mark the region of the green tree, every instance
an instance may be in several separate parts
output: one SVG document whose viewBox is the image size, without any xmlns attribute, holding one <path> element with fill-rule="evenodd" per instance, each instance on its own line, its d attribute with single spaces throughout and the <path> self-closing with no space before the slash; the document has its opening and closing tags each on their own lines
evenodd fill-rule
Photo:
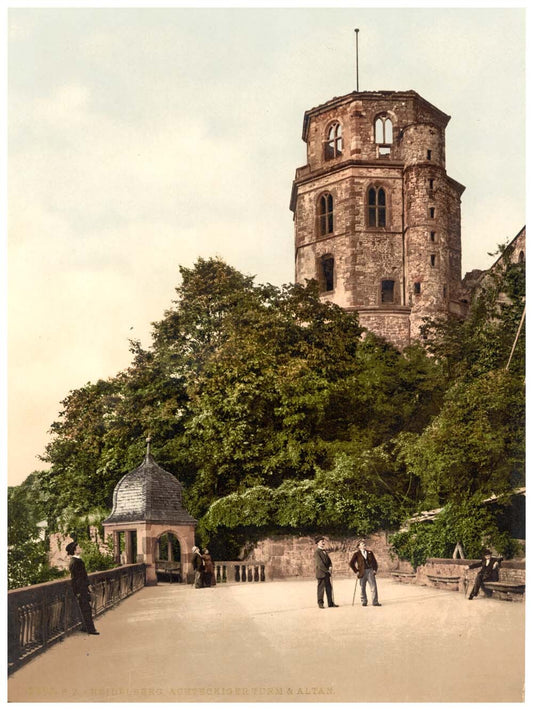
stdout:
<svg viewBox="0 0 533 710">
<path fill-rule="evenodd" d="M 431 508 L 443 504 L 449 500 L 459 500 L 478 492 L 487 495 L 504 493 L 523 483 L 525 462 L 525 409 L 524 384 L 521 378 L 504 370 L 498 370 L 479 377 L 469 382 L 460 381 L 451 387 L 446 396 L 442 410 L 420 436 L 406 437 L 402 443 L 402 455 L 408 470 L 421 481 L 425 505 Z"/>
<path fill-rule="evenodd" d="M 54 567 L 50 566 L 48 559 L 48 540 L 45 534 L 45 529 L 40 528 L 38 524 L 43 521 L 44 505 L 44 496 L 40 483 L 40 476 L 39 472 L 33 472 L 21 485 L 8 488 L 8 585 L 9 589 L 13 589 L 43 582 L 62 576 L 63 572 Z"/>
<path fill-rule="evenodd" d="M 356 315 L 321 300 L 316 282 L 278 287 L 258 284 L 218 259 L 201 260 L 191 269 L 180 268 L 181 281 L 171 308 L 153 326 L 153 340 L 148 349 L 132 341 L 132 365 L 112 378 L 71 392 L 65 400 L 45 455 L 52 468 L 42 478 L 47 497 L 47 517 L 58 524 L 69 515 L 82 516 L 110 507 L 112 490 L 121 476 L 142 461 L 146 435 L 151 434 L 154 457 L 185 484 L 185 504 L 200 522 L 198 530 L 204 542 L 225 529 L 229 545 L 271 525 L 294 530 L 319 526 L 366 531 L 378 525 L 391 525 L 421 502 L 433 506 L 480 491 L 503 492 L 522 477 L 524 453 L 523 335 L 508 372 L 504 369 L 523 309 L 523 267 L 502 258 L 501 268 L 480 290 L 466 321 L 427 322 L 425 346 L 415 345 L 401 353 L 378 337 L 362 331 Z"/>
<path fill-rule="evenodd" d="M 515 337 L 519 335 L 509 368 L 512 373 L 523 376 L 525 371 L 525 327 L 520 328 L 525 306 L 525 262 L 511 263 L 510 258 L 511 254 L 507 248 L 502 246 L 500 259 L 496 267 L 484 277 L 474 293 L 468 315 L 465 319 L 451 317 L 427 320 L 422 330 L 427 350 L 442 364 L 450 383 L 460 378 L 473 379 L 488 372 L 506 367 L 511 354 Z"/>
</svg>

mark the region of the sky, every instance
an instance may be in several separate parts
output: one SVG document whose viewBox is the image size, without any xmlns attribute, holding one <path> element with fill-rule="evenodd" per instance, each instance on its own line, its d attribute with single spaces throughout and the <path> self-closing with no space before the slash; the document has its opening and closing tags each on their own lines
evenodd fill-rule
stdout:
<svg viewBox="0 0 533 710">
<path fill-rule="evenodd" d="M 466 187 L 462 200 L 463 272 L 490 266 L 498 246 L 514 237 L 525 224 L 525 9 L 366 8 L 350 7 L 242 8 L 64 8 L 12 6 L 7 17 L 8 58 L 7 285 L 8 483 L 15 486 L 33 471 L 47 467 L 39 458 L 50 438 L 49 429 L 69 391 L 116 374 L 130 364 L 129 339 L 150 345 L 151 322 L 160 320 L 171 305 L 179 279 L 179 266 L 192 267 L 199 257 L 217 256 L 261 283 L 283 284 L 294 280 L 293 225 L 289 202 L 294 170 L 307 162 L 301 134 L 304 111 L 355 89 L 355 28 L 359 29 L 359 90 L 413 90 L 451 117 L 446 132 L 447 174 Z"/>
</svg>

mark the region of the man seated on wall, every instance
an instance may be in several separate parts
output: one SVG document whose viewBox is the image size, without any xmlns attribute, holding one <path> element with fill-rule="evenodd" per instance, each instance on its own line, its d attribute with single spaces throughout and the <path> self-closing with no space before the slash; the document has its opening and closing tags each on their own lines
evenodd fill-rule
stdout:
<svg viewBox="0 0 533 710">
<path fill-rule="evenodd" d="M 473 600 L 478 594 L 482 588 L 486 596 L 491 596 L 493 592 L 485 587 L 484 583 L 488 581 L 497 581 L 499 574 L 499 568 L 502 558 L 493 557 L 490 549 L 485 549 L 482 553 L 482 560 L 471 565 L 469 568 L 472 569 L 480 567 L 480 569 L 476 576 L 472 590 L 467 600 Z"/>
</svg>

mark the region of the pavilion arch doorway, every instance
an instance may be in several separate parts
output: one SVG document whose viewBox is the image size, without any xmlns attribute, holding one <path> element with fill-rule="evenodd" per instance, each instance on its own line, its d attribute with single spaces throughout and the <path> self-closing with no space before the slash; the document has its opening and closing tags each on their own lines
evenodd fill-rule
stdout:
<svg viewBox="0 0 533 710">
<path fill-rule="evenodd" d="M 183 573 L 180 541 L 174 532 L 168 530 L 159 535 L 154 541 L 154 556 L 156 567 L 157 580 L 164 582 L 183 582 Z"/>
</svg>

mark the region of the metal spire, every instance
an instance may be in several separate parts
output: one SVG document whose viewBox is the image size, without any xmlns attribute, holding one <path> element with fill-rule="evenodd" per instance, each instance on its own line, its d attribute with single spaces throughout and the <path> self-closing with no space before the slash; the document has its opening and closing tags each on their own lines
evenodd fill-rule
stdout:
<svg viewBox="0 0 533 710">
<path fill-rule="evenodd" d="M 359 29 L 355 29 L 356 47 L 356 61 L 355 65 L 356 69 L 356 91 L 359 92 L 359 82 L 358 61 L 358 37 Z"/>
</svg>

